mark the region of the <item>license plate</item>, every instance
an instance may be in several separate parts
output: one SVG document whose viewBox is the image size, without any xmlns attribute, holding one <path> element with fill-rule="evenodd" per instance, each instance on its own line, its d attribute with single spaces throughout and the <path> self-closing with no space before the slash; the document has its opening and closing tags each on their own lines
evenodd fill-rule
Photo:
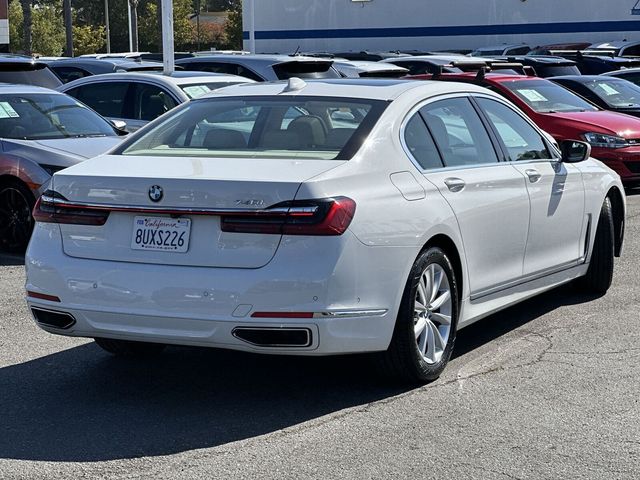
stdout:
<svg viewBox="0 0 640 480">
<path fill-rule="evenodd" d="M 184 253 L 188 251 L 190 232 L 191 220 L 183 218 L 176 219 L 163 217 L 152 217 L 136 216 L 134 219 L 134 224 L 131 244 L 131 248 L 135 250 L 145 250 L 166 251 L 180 253 Z"/>
</svg>

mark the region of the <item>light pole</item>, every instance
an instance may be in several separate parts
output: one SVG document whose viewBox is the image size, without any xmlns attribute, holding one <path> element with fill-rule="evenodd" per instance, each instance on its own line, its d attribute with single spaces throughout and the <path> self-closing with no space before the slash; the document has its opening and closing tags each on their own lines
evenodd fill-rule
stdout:
<svg viewBox="0 0 640 480">
<path fill-rule="evenodd" d="M 161 0 L 162 14 L 162 40 L 163 62 L 164 67 L 163 72 L 166 75 L 171 75 L 174 71 L 175 66 L 174 49 L 173 20 L 173 4 L 172 0 Z"/>
<path fill-rule="evenodd" d="M 129 30 L 129 48 L 130 52 L 138 52 L 138 37 L 137 16 L 137 12 L 138 0 L 129 0 L 128 3 Z"/>
<path fill-rule="evenodd" d="M 108 0 L 105 0 L 105 17 L 106 39 L 106 49 L 107 53 L 111 53 L 110 40 L 110 36 L 109 15 L 109 5 Z"/>
<path fill-rule="evenodd" d="M 249 49 L 251 53 L 256 54 L 255 26 L 255 13 L 254 9 L 255 5 L 254 0 L 248 0 L 249 12 Z"/>
<path fill-rule="evenodd" d="M 69 57 L 73 57 L 73 42 L 72 25 L 72 21 L 71 0 L 63 0 L 63 12 L 65 28 L 66 43 L 65 50 L 65 56 Z"/>
</svg>

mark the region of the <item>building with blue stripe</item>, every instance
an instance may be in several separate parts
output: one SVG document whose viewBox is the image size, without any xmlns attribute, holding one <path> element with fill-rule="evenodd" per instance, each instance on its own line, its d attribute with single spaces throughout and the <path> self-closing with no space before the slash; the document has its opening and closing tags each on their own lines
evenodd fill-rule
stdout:
<svg viewBox="0 0 640 480">
<path fill-rule="evenodd" d="M 640 11 L 635 0 L 369 0 L 244 0 L 244 28 L 245 48 L 250 48 L 250 38 L 254 36 L 256 52 L 286 52 L 298 49 L 308 51 L 422 49 L 426 50 L 474 48 L 503 43 L 526 43 L 532 46 L 543 44 L 565 42 L 598 42 L 623 39 L 640 40 Z"/>
</svg>

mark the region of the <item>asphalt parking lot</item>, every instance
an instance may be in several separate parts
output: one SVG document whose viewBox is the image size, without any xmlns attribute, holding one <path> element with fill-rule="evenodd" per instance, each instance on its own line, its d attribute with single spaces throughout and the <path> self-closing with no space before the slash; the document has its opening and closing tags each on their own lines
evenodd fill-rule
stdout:
<svg viewBox="0 0 640 480">
<path fill-rule="evenodd" d="M 192 348 L 170 348 L 161 358 L 134 363 L 110 357 L 89 341 L 53 336 L 40 331 L 32 322 L 23 300 L 23 259 L 13 256 L 0 256 L 0 478 L 263 478 L 377 478 L 552 479 L 636 479 L 640 477 L 640 214 L 640 194 L 629 195 L 625 252 L 617 263 L 613 287 L 605 298 L 588 298 L 565 286 L 491 317 L 460 332 L 454 358 L 440 380 L 419 389 L 386 384 L 370 372 L 368 363 L 359 357 L 312 359 L 268 357 Z"/>
</svg>

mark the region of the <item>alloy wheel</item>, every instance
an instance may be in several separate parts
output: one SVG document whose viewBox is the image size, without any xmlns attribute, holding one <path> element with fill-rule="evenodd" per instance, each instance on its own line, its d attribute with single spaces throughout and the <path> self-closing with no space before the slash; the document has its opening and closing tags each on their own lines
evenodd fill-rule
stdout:
<svg viewBox="0 0 640 480">
<path fill-rule="evenodd" d="M 31 215 L 31 204 L 25 194 L 19 189 L 13 186 L 10 186 L 0 189 L 0 246 L 8 250 L 14 250 L 23 249 L 27 244 L 29 240 L 33 225 L 33 219 Z"/>
<path fill-rule="evenodd" d="M 451 329 L 452 313 L 452 299 L 449 279 L 444 269 L 435 262 L 426 267 L 421 275 L 416 290 L 414 302 L 414 333 L 419 352 L 427 363 L 432 364 L 440 361 L 446 348 Z"/>
</svg>

